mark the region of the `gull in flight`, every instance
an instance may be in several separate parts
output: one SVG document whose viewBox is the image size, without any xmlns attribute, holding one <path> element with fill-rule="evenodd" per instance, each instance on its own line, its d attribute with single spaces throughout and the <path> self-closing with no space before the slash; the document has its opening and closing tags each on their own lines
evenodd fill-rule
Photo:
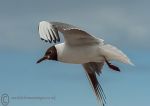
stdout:
<svg viewBox="0 0 150 106">
<path fill-rule="evenodd" d="M 39 27 L 38 27 L 40 38 L 45 41 L 51 43 L 55 43 L 60 42 L 60 33 L 63 35 L 64 39 L 64 43 L 55 44 L 55 45 L 49 48 L 48 49 L 43 57 L 36 62 L 39 63 L 44 60 L 51 60 L 74 64 L 82 64 L 82 65 L 85 70 L 86 75 L 95 94 L 97 98 L 97 99 L 101 106 L 105 106 L 106 102 L 106 98 L 102 88 L 97 79 L 97 75 L 98 77 L 102 71 L 102 69 L 105 62 L 111 70 L 120 71 L 120 69 L 116 66 L 110 63 L 110 61 L 116 60 L 123 63 L 133 65 L 133 64 L 127 56 L 120 50 L 113 46 L 109 44 L 104 44 L 104 40 L 95 37 L 83 30 L 75 26 L 69 24 L 58 22 L 53 22 L 43 21 L 39 23 Z"/>
</svg>

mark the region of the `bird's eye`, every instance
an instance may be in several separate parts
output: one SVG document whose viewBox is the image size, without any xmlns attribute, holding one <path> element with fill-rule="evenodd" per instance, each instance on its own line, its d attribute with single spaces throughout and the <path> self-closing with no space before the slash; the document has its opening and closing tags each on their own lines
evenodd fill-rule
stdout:
<svg viewBox="0 0 150 106">
<path fill-rule="evenodd" d="M 49 51 L 49 54 L 52 54 L 52 51 Z"/>
</svg>

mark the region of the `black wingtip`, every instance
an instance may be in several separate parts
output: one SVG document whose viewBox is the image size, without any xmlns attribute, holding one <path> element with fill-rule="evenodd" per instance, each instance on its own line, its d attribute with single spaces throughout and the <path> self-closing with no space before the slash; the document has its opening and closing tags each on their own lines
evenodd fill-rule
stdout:
<svg viewBox="0 0 150 106">
<path fill-rule="evenodd" d="M 44 40 L 42 37 L 41 40 Z"/>
<path fill-rule="evenodd" d="M 56 43 L 56 40 L 53 40 L 54 43 Z"/>
<path fill-rule="evenodd" d="M 58 37 L 57 41 L 60 42 L 60 39 Z"/>
<path fill-rule="evenodd" d="M 49 43 L 52 43 L 50 42 L 52 41 L 48 40 Z"/>
<path fill-rule="evenodd" d="M 48 42 L 46 39 L 45 42 Z"/>
</svg>

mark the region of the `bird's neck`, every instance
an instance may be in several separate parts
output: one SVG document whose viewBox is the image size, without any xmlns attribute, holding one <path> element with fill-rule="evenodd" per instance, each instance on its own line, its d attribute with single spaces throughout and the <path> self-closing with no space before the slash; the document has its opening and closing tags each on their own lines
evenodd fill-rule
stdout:
<svg viewBox="0 0 150 106">
<path fill-rule="evenodd" d="M 61 57 L 62 57 L 65 45 L 64 43 L 59 43 L 61 44 L 56 44 L 55 47 L 57 52 L 57 56 L 58 62 Z"/>
</svg>

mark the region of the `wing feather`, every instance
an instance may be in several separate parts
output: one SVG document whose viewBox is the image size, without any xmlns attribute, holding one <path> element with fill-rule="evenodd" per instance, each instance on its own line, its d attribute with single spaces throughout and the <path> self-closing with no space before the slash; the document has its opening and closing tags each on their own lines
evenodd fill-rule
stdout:
<svg viewBox="0 0 150 106">
<path fill-rule="evenodd" d="M 105 62 L 90 62 L 85 64 L 89 65 L 87 66 L 90 67 L 91 71 L 94 72 L 96 72 L 99 76 L 101 72 L 102 74 L 102 70 L 104 63 Z"/>
<path fill-rule="evenodd" d="M 67 24 L 58 22 L 52 22 L 42 21 L 41 23 L 40 21 L 39 28 L 39 33 L 41 38 L 47 41 L 49 40 L 51 44 L 51 41 L 55 42 L 53 43 L 60 42 L 60 39 L 58 31 L 62 33 L 64 37 L 65 41 L 65 43 L 68 43 L 70 45 L 81 45 L 96 44 L 103 43 L 103 40 L 97 38 L 89 34 L 83 30 L 79 29 L 79 28 L 72 25 Z"/>
<path fill-rule="evenodd" d="M 97 99 L 102 106 L 104 106 L 106 103 L 106 99 L 105 101 L 106 98 L 102 88 L 98 81 L 96 77 L 96 72 L 95 74 L 94 69 L 97 69 L 92 67 L 91 69 L 91 64 L 87 63 L 84 64 L 83 65 L 83 66 L 85 70 L 86 75 L 94 92 L 97 98 Z M 102 67 L 100 68 L 101 70 L 103 65 L 99 65 Z M 94 64 L 93 62 L 92 64 Z"/>
</svg>

